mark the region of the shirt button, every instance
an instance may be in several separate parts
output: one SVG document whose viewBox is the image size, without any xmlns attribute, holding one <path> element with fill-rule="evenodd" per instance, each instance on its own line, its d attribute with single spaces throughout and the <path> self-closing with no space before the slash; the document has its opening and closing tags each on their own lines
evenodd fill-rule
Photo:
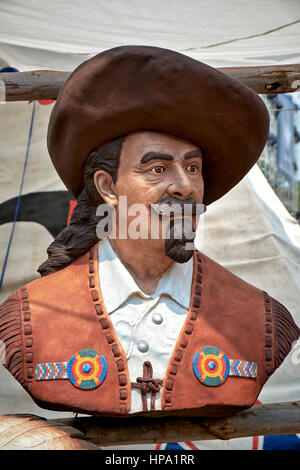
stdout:
<svg viewBox="0 0 300 470">
<path fill-rule="evenodd" d="M 152 319 L 153 323 L 158 324 L 156 325 L 160 325 L 163 321 L 163 318 L 161 314 L 157 313 L 155 313 L 154 315 L 153 313 Z"/>
<path fill-rule="evenodd" d="M 139 341 L 137 347 L 140 352 L 145 353 L 148 351 L 149 347 L 148 343 L 144 341 Z"/>
</svg>

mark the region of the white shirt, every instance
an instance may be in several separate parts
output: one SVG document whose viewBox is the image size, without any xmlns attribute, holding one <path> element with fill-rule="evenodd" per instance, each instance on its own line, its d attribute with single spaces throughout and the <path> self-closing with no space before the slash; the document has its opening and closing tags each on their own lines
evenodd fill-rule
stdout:
<svg viewBox="0 0 300 470">
<path fill-rule="evenodd" d="M 110 315 L 115 330 L 127 358 L 130 381 L 135 383 L 137 378 L 143 376 L 143 364 L 146 360 L 151 362 L 153 369 L 153 378 L 164 379 L 169 361 L 189 309 L 193 269 L 193 258 L 183 264 L 173 262 L 161 278 L 154 293 L 150 295 L 145 294 L 139 287 L 131 275 L 113 250 L 108 238 L 99 243 L 98 247 L 99 253 L 99 269 L 100 285 L 105 306 L 107 311 Z M 140 390 L 132 389 L 130 413 L 135 413 L 143 410 Z M 156 394 L 155 409 L 161 410 L 161 392 Z M 147 397 L 148 410 L 150 410 L 150 393 Z"/>
</svg>

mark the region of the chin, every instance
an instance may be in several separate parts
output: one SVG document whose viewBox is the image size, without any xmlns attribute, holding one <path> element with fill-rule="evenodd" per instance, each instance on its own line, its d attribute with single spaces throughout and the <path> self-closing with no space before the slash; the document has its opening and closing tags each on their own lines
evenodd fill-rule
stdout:
<svg viewBox="0 0 300 470">
<path fill-rule="evenodd" d="M 165 254 L 174 261 L 178 263 L 185 263 L 191 259 L 196 248 L 187 250 L 186 247 L 186 243 L 194 243 L 195 233 L 194 228 L 190 220 L 188 226 L 184 228 L 184 220 L 172 219 L 170 223 L 168 230 L 168 235 L 171 237 L 165 239 Z M 181 233 L 181 238 L 177 238 L 176 235 L 180 235 Z M 186 231 L 182 234 L 182 230 Z"/>
<path fill-rule="evenodd" d="M 174 261 L 178 263 L 185 263 L 189 261 L 192 257 L 194 252 L 194 250 L 186 250 L 185 248 L 185 244 L 187 240 L 182 241 L 178 240 L 166 240 L 165 247 L 165 251 L 166 255 Z"/>
</svg>

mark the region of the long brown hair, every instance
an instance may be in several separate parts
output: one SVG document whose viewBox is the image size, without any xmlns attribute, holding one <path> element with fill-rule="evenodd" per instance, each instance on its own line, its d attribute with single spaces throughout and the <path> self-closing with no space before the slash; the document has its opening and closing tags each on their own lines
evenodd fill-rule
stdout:
<svg viewBox="0 0 300 470">
<path fill-rule="evenodd" d="M 92 151 L 89 156 L 84 168 L 84 187 L 78 198 L 76 206 L 73 211 L 69 226 L 65 227 L 48 247 L 47 251 L 48 259 L 38 267 L 38 272 L 44 276 L 64 268 L 72 263 L 80 256 L 87 252 L 98 240 L 96 232 L 96 227 L 100 219 L 96 214 L 96 210 L 99 204 L 104 203 L 94 184 L 93 177 L 94 173 L 99 169 L 103 169 L 111 175 L 114 182 L 116 183 L 121 151 L 125 136 L 122 136 Z"/>
</svg>

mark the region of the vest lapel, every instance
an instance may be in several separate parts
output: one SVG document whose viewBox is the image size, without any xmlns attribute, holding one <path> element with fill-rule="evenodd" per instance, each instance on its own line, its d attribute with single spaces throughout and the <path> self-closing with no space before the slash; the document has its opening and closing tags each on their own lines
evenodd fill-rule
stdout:
<svg viewBox="0 0 300 470">
<path fill-rule="evenodd" d="M 162 389 L 161 404 L 162 409 L 171 409 L 172 401 L 172 393 L 177 374 L 184 352 L 188 345 L 190 338 L 194 331 L 195 323 L 198 319 L 200 307 L 202 288 L 202 271 L 201 258 L 199 253 L 195 252 L 193 257 L 194 261 L 191 295 L 189 310 L 173 351 L 167 370 Z"/>
<path fill-rule="evenodd" d="M 190 307 L 185 321 L 172 355 L 164 382 L 162 393 L 162 409 L 180 410 L 185 409 L 198 409 L 196 413 L 208 415 L 212 412 L 215 416 L 232 412 L 233 408 L 248 407 L 254 404 L 259 392 L 267 377 L 264 366 L 265 317 L 263 292 L 248 284 L 235 276 L 227 270 L 197 251 L 194 255 L 194 268 Z M 202 355 L 204 350 L 205 355 L 209 351 L 215 351 L 229 367 L 229 375 L 224 377 L 219 375 L 216 379 L 203 381 L 205 373 L 199 376 L 199 351 Z M 239 367 L 255 363 L 252 372 L 247 376 L 248 370 L 239 376 L 232 376 L 231 360 L 235 360 Z M 206 349 L 211 346 L 215 349 Z M 208 377 L 214 374 L 209 372 Z"/>
<path fill-rule="evenodd" d="M 28 284 L 28 301 L 31 313 L 30 332 L 32 340 L 27 346 L 28 332 L 24 323 L 24 349 L 26 353 L 26 362 L 36 363 L 37 373 L 26 376 L 26 388 L 40 406 L 51 409 L 53 404 L 55 409 L 70 410 L 97 415 L 103 413 L 114 415 L 127 414 L 130 408 L 131 389 L 125 354 L 117 337 L 102 299 L 98 270 L 98 250 L 96 244 L 92 249 L 69 266 L 62 270 Z M 97 366 L 88 364 L 83 370 L 78 369 L 82 357 L 86 357 L 94 351 L 99 352 L 99 371 L 105 371 L 95 382 L 97 386 L 90 387 L 89 379 L 93 376 L 84 376 L 85 372 L 96 370 Z M 56 375 L 57 364 L 60 364 L 63 374 Z M 75 378 L 83 378 L 82 383 Z M 68 371 L 69 364 L 73 361 Z M 95 364 L 92 359 L 91 364 Z"/>
</svg>

